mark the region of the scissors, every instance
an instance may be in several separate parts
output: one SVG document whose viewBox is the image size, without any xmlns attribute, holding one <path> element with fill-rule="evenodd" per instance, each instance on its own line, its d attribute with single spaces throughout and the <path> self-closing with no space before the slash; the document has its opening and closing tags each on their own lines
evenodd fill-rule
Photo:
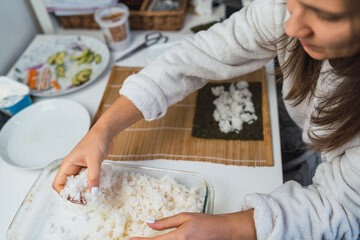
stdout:
<svg viewBox="0 0 360 240">
<path fill-rule="evenodd" d="M 165 43 L 168 41 L 168 37 L 163 35 L 161 32 L 154 32 L 150 33 L 147 33 L 145 36 L 145 40 L 143 43 L 132 50 L 114 61 L 117 62 L 131 56 L 137 52 L 148 47 L 158 43 L 161 41 L 163 42 L 161 43 Z"/>
</svg>

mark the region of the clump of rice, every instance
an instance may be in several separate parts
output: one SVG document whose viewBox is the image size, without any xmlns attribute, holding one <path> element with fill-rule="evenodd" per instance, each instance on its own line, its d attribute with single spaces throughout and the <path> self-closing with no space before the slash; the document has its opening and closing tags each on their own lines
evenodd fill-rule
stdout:
<svg viewBox="0 0 360 240">
<path fill-rule="evenodd" d="M 81 171 L 78 175 L 69 177 L 64 189 L 61 193 L 62 198 L 74 201 L 80 201 L 81 198 L 86 202 L 86 206 L 80 206 L 79 214 L 85 214 L 87 219 L 91 220 L 92 224 L 91 231 L 87 237 L 91 239 L 128 239 L 133 236 L 144 236 L 149 237 L 165 233 L 166 231 L 161 232 L 153 230 L 145 224 L 145 219 L 157 219 L 174 215 L 181 212 L 201 212 L 203 203 L 197 188 L 190 189 L 183 185 L 178 183 L 174 178 L 167 176 L 160 178 L 156 178 L 131 172 L 118 173 L 109 166 L 104 165 L 101 170 L 101 180 L 99 192 L 96 196 L 92 196 L 87 187 L 87 169 Z"/>
<path fill-rule="evenodd" d="M 240 132 L 243 128 L 243 123 L 251 124 L 258 119 L 255 113 L 255 109 L 252 100 L 252 94 L 248 88 L 248 83 L 245 81 L 238 81 L 240 82 L 230 84 L 229 91 L 225 91 L 224 86 L 212 87 L 212 91 L 213 95 L 217 97 L 213 102 L 216 107 L 213 114 L 215 121 L 219 122 L 219 127 L 220 131 L 225 133 L 234 132 Z"/>
</svg>

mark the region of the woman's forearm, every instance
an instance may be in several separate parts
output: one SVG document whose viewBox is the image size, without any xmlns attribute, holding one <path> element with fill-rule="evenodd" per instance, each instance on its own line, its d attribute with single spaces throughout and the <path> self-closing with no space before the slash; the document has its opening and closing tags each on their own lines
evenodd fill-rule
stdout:
<svg viewBox="0 0 360 240">
<path fill-rule="evenodd" d="M 143 117 L 141 113 L 130 100 L 123 96 L 120 96 L 109 108 L 109 109 L 105 111 L 94 125 L 91 130 L 92 131 L 100 132 L 105 135 L 111 139 L 113 139 L 119 132 L 133 124 L 139 120 L 141 120 Z"/>
<path fill-rule="evenodd" d="M 256 230 L 253 216 L 254 212 L 254 210 L 253 209 L 245 211 L 232 213 L 223 215 L 226 219 L 227 221 L 226 222 L 228 226 L 228 229 L 229 239 L 242 239 L 255 240 L 256 238 Z"/>
</svg>

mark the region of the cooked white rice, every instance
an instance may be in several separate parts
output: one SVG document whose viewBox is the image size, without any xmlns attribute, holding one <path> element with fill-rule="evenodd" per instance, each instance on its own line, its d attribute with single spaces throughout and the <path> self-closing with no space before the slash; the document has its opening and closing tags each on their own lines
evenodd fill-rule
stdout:
<svg viewBox="0 0 360 240">
<path fill-rule="evenodd" d="M 81 206 L 77 204 L 69 204 L 67 200 L 63 202 L 85 217 L 92 225 L 91 230 L 87 236 L 76 237 L 76 239 L 128 239 L 133 236 L 153 236 L 165 233 L 156 231 L 146 225 L 145 219 L 157 219 L 174 215 L 181 212 L 201 212 L 203 203 L 197 189 L 189 189 L 183 185 L 176 182 L 174 178 L 167 176 L 159 179 L 145 175 L 125 172 L 120 174 L 114 171 L 108 166 L 103 166 L 101 172 L 101 180 L 99 192 L 96 196 L 92 196 L 87 187 L 87 169 L 81 171 L 78 175 L 69 177 L 65 187 L 60 196 L 66 200 L 69 196 L 73 201 L 79 201 L 81 196 L 86 202 L 86 206 Z M 56 232 L 67 236 L 71 235 L 71 231 L 62 229 L 61 231 L 52 225 L 52 230 L 56 235 Z"/>
<path fill-rule="evenodd" d="M 251 124 L 258 119 L 255 113 L 255 109 L 252 100 L 252 94 L 248 88 L 248 83 L 245 81 L 240 81 L 236 83 L 232 83 L 229 88 L 229 91 L 225 91 L 224 87 L 222 86 L 213 87 L 212 90 L 213 95 L 217 97 L 213 102 L 216 107 L 213 114 L 215 121 L 219 122 L 219 127 L 220 131 L 225 133 L 234 132 L 240 132 L 243 128 L 243 123 Z"/>
</svg>

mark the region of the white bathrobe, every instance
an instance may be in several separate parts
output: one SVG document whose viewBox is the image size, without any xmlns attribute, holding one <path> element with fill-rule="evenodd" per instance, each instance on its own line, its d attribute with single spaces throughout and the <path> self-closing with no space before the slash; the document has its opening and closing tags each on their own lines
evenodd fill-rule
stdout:
<svg viewBox="0 0 360 240">
<path fill-rule="evenodd" d="M 254 71 L 264 66 L 264 64 L 278 55 L 280 64 L 285 60 L 288 53 L 277 46 L 266 44 L 284 33 L 285 23 L 289 16 L 286 6 L 286 2 L 282 0 L 256 0 L 248 7 L 233 15 L 223 23 L 215 25 L 207 31 L 203 31 L 173 47 L 144 68 L 139 74 L 132 75 L 125 81 L 120 93 L 130 99 L 142 113 L 145 119 L 150 121 L 162 117 L 169 106 L 179 101 L 192 92 L 200 88 L 207 83 L 208 79 L 228 79 Z M 270 194 L 250 194 L 243 199 L 242 210 L 254 208 L 254 217 L 258 239 L 357 239 L 359 235 L 360 215 L 360 133 L 354 139 L 335 151 L 322 154 L 323 163 L 318 166 L 312 185 L 303 187 L 294 181 L 289 181 Z M 310 129 L 310 116 L 318 102 L 319 98 L 310 98 L 310 105 L 307 101 L 295 107 L 291 106 L 290 102 L 284 101 L 288 111 L 293 120 L 303 129 L 303 140 L 308 142 L 307 134 Z M 329 94 L 340 80 L 336 80 L 336 76 L 327 74 L 321 76 L 317 88 L 316 95 Z M 283 89 L 283 95 L 287 94 L 292 83 L 291 77 L 284 80 Z M 324 72 L 332 67 L 326 60 L 323 68 Z M 311 127 L 311 130 L 320 133 L 321 129 Z"/>
</svg>

